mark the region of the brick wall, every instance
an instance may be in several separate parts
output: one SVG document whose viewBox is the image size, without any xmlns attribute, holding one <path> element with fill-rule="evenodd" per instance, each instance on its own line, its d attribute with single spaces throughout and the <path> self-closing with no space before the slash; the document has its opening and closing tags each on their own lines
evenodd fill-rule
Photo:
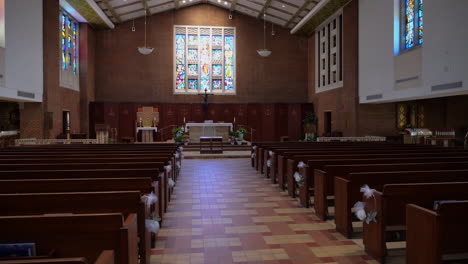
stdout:
<svg viewBox="0 0 468 264">
<path fill-rule="evenodd" d="M 62 133 L 62 113 L 65 109 L 71 112 L 71 133 L 87 133 L 88 116 L 87 112 L 89 100 L 94 100 L 94 31 L 89 26 L 85 25 L 80 27 L 80 35 L 83 28 L 83 37 L 84 41 L 80 44 L 80 51 L 85 50 L 87 55 L 85 62 L 86 66 L 81 73 L 82 68 L 80 68 L 80 75 L 84 73 L 84 88 L 80 92 L 65 88 L 60 87 L 59 82 L 60 61 L 59 22 L 59 0 L 43 0 L 43 32 L 44 38 L 43 42 L 44 66 L 44 92 L 43 103 L 25 103 L 24 108 L 20 110 L 20 122 L 21 138 L 27 138 L 31 137 L 40 138 L 55 138 L 58 134 Z M 52 112 L 52 127 L 50 130 L 46 125 L 46 118 L 47 112 Z M 82 124 L 86 125 L 82 129 Z"/>
<path fill-rule="evenodd" d="M 288 30 L 280 27 L 275 27 L 276 34 L 272 37 L 270 33 L 271 29 L 271 23 L 267 23 L 267 47 L 273 51 L 269 58 L 262 58 L 255 51 L 263 46 L 263 21 L 252 18 L 235 12 L 233 20 L 228 19 L 229 11 L 212 5 L 202 4 L 194 6 L 165 12 L 149 17 L 148 38 L 148 44 L 155 48 L 153 54 L 145 56 L 138 53 L 137 47 L 143 45 L 143 18 L 135 20 L 136 32 L 131 32 L 132 20 L 118 25 L 114 30 L 97 31 L 96 62 L 96 101 L 126 102 L 176 102 L 180 103 L 201 102 L 200 97 L 195 95 L 173 95 L 173 76 L 175 67 L 173 65 L 173 25 L 194 25 L 227 26 L 236 27 L 237 45 L 237 96 L 216 96 L 209 98 L 211 102 L 245 103 L 250 102 L 268 103 L 275 102 L 307 102 L 307 38 L 303 36 L 291 35 Z"/>
<path fill-rule="evenodd" d="M 80 96 L 80 123 L 81 133 L 85 133 L 89 134 L 89 103 L 95 101 L 95 49 L 96 39 L 94 30 L 87 24 L 80 24 Z"/>
</svg>

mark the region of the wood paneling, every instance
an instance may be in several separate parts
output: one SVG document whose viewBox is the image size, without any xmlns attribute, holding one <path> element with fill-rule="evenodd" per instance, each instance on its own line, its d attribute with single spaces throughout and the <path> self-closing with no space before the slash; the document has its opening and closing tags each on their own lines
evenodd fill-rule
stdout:
<svg viewBox="0 0 468 264">
<path fill-rule="evenodd" d="M 305 110 L 312 109 L 312 104 L 210 104 L 208 108 L 208 117 L 215 122 L 233 122 L 234 116 L 236 119 L 236 126 L 243 125 L 254 129 L 254 140 L 279 140 L 281 136 L 289 136 L 293 141 L 302 138 L 302 120 L 305 114 Z M 184 116 L 186 121 L 203 122 L 203 105 L 183 103 L 179 104 L 171 103 L 167 104 L 151 103 L 91 103 L 90 108 L 90 122 L 89 127 L 93 129 L 95 124 L 106 124 L 113 128 L 118 128 L 118 138 L 127 137 L 135 137 L 135 128 L 136 112 L 138 107 L 147 106 L 151 106 L 158 107 L 160 114 L 160 120 L 159 129 L 173 125 L 182 126 Z"/>
</svg>

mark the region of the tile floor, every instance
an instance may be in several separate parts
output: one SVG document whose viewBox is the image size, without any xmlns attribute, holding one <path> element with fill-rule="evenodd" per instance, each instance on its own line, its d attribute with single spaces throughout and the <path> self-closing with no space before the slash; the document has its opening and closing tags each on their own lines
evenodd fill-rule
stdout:
<svg viewBox="0 0 468 264">
<path fill-rule="evenodd" d="M 297 202 L 289 197 L 251 167 L 249 159 L 232 159 L 198 160 L 192 159 L 183 161 L 183 168 L 161 230 L 158 236 L 156 247 L 153 251 L 151 260 L 153 264 L 160 263 L 180 264 L 184 263 L 199 264 L 242 264 L 249 263 L 282 264 L 343 263 L 364 264 L 377 263 L 364 253 L 362 247 L 354 241 L 348 240 L 336 232 L 331 223 L 319 221 L 314 216 L 311 209 L 299 208 Z"/>
</svg>

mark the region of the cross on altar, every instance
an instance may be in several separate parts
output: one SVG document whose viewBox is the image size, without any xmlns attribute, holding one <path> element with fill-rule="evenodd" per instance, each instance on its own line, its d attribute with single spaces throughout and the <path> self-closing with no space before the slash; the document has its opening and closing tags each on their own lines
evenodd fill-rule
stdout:
<svg viewBox="0 0 468 264">
<path fill-rule="evenodd" d="M 206 89 L 204 89 L 204 93 L 198 93 L 198 95 L 202 96 L 204 101 L 203 109 L 204 111 L 204 119 L 206 120 L 208 116 L 208 97 L 214 95 L 213 93 L 208 93 L 208 90 Z"/>
<path fill-rule="evenodd" d="M 198 93 L 198 95 L 202 96 L 204 101 L 204 104 L 207 105 L 208 103 L 208 97 L 215 94 L 212 93 L 208 93 L 208 90 L 206 89 L 204 89 L 204 93 Z"/>
</svg>

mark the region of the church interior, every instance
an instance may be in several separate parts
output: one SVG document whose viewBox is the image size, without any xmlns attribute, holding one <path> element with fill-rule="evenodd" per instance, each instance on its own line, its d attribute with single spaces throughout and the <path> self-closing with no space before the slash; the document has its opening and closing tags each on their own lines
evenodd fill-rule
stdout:
<svg viewBox="0 0 468 264">
<path fill-rule="evenodd" d="M 468 264 L 468 115 L 468 1 L 460 0 L 9 0 L 0 0 L 0 263 L 29 264 L 35 263 L 160 264 L 464 264 Z"/>
</svg>

